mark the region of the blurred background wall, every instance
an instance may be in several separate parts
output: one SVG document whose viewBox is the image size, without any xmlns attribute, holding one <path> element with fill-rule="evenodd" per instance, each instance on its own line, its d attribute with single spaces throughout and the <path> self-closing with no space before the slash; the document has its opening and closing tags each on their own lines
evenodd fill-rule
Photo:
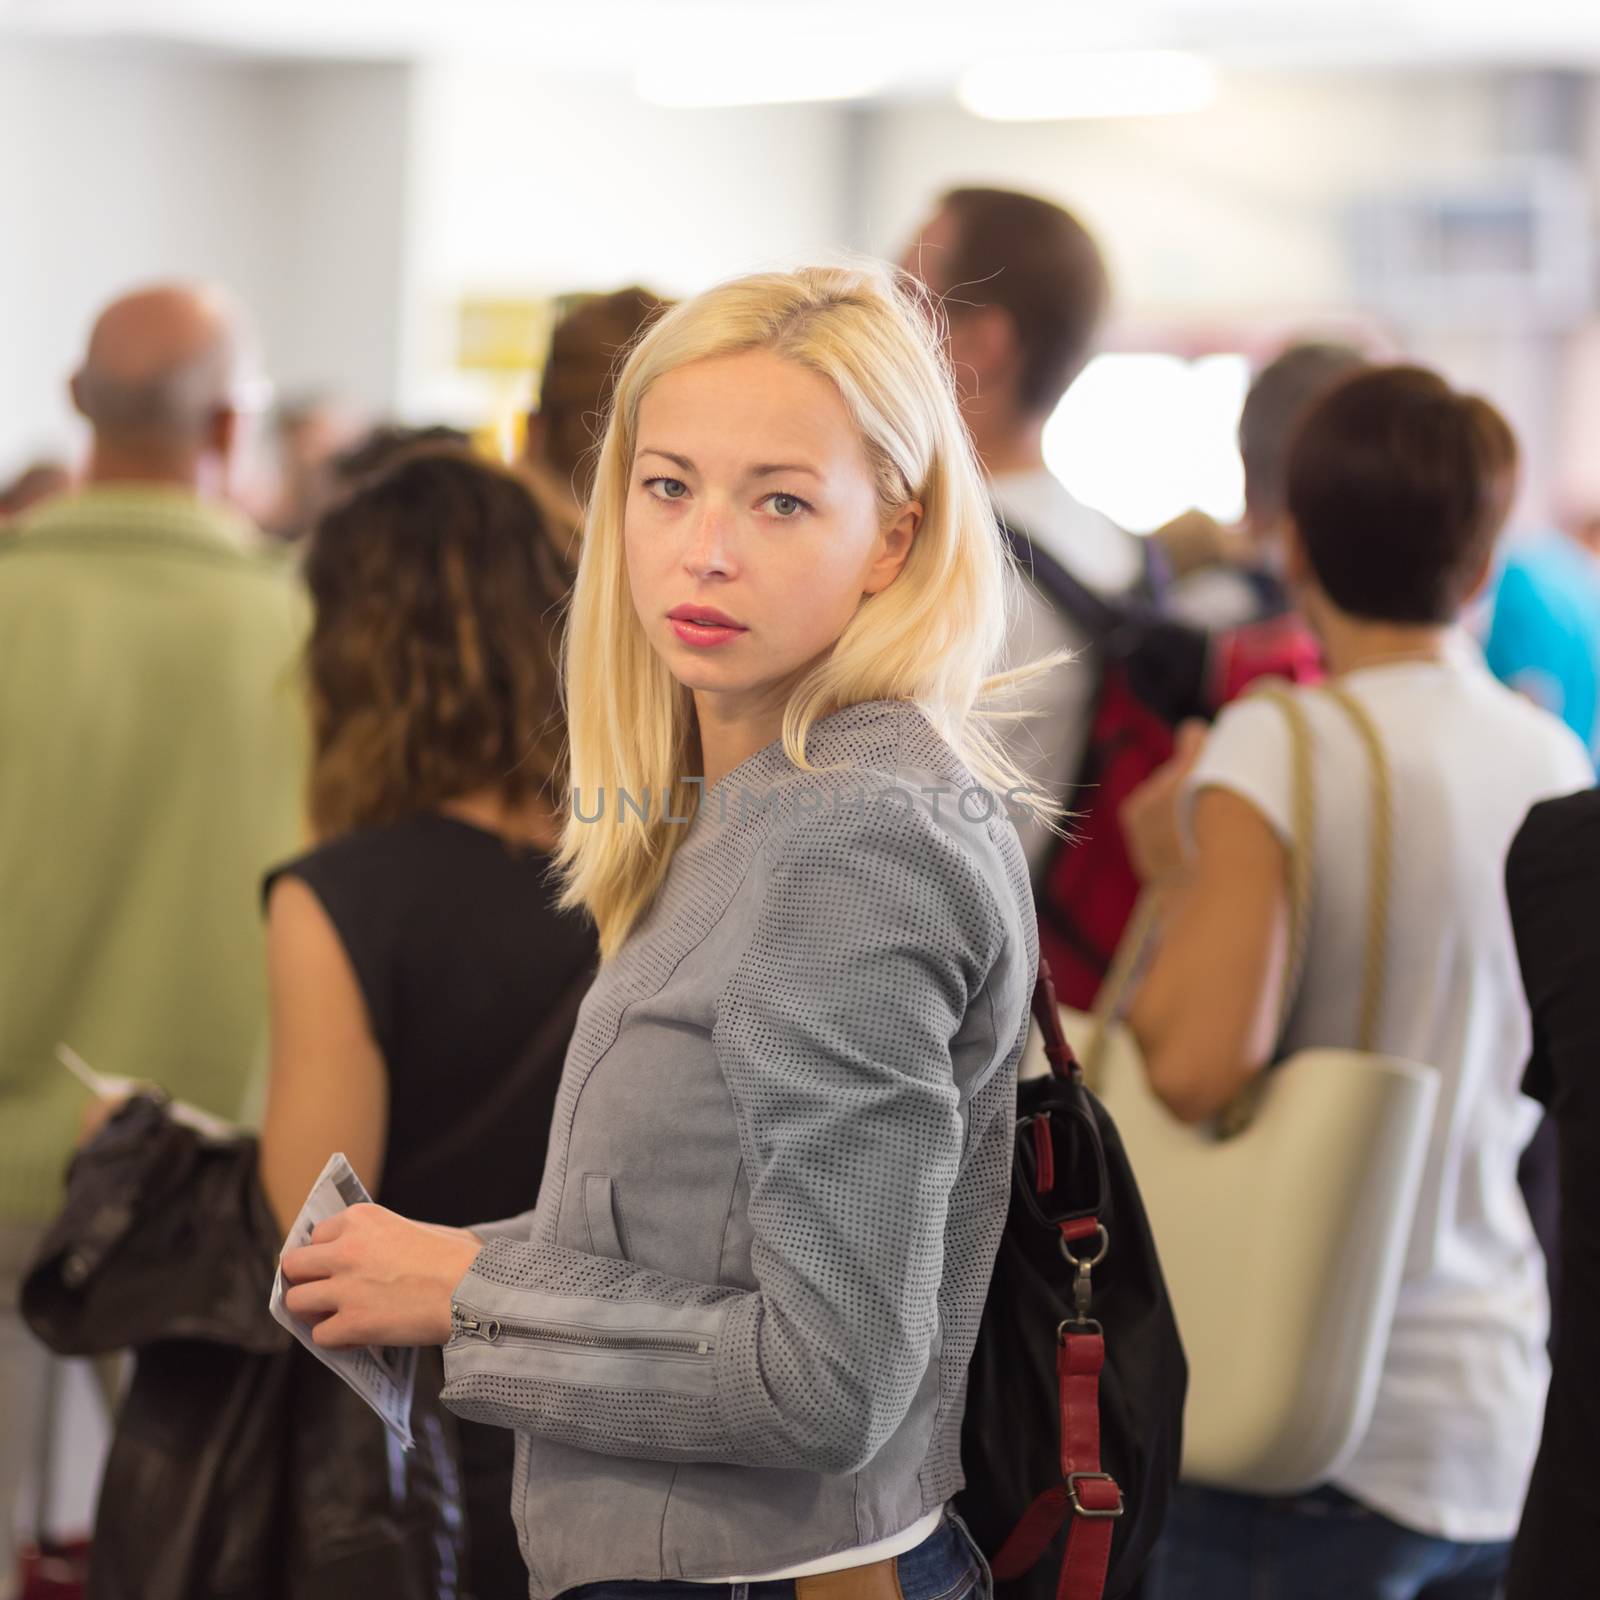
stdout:
<svg viewBox="0 0 1600 1600">
<path fill-rule="evenodd" d="M 1520 520 L 1539 521 L 1600 490 L 1583 443 L 1600 423 L 1591 221 L 1600 173 L 1600 7 L 1531 0 L 1516 9 L 1426 0 L 1128 0 L 1113 16 L 1037 0 L 719 4 L 463 0 L 449 7 L 303 0 L 4 0 L 0 14 L 0 476 L 31 456 L 77 449 L 63 386 L 95 306 L 134 281 L 169 275 L 216 277 L 251 308 L 279 395 L 334 394 L 368 410 L 476 424 L 514 416 L 527 396 L 526 364 L 468 359 L 464 330 L 473 313 L 636 280 L 678 294 L 752 266 L 846 247 L 895 254 L 939 188 L 965 180 L 1028 187 L 1067 203 L 1098 232 L 1116 273 L 1118 308 L 1103 366 L 1075 391 L 1051 436 L 1052 462 L 1083 494 L 1136 528 L 1196 502 L 1224 516 L 1238 509 L 1230 433 L 1249 363 L 1290 332 L 1349 332 L 1425 359 L 1494 394 L 1520 427 L 1530 455 Z M 1149 115 L 1133 82 L 1124 114 L 1002 122 L 972 113 L 957 100 L 972 67 L 1133 48 L 1183 51 L 1210 79 L 1196 110 Z M 727 104 L 794 94 L 799 103 Z"/>
</svg>

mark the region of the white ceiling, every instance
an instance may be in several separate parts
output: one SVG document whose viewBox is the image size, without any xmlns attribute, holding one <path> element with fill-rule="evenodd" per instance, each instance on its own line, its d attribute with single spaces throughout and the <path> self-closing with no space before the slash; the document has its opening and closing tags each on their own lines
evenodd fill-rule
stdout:
<svg viewBox="0 0 1600 1600">
<path fill-rule="evenodd" d="M 564 72 L 630 71 L 649 54 L 713 48 L 736 50 L 752 71 L 800 37 L 871 58 L 902 93 L 946 84 L 975 59 L 1017 51 L 1168 47 L 1201 51 L 1225 67 L 1527 66 L 1600 68 L 1600 0 L 0 0 L 0 34 L 129 39 L 267 55 L 373 57 L 493 54 Z"/>
</svg>

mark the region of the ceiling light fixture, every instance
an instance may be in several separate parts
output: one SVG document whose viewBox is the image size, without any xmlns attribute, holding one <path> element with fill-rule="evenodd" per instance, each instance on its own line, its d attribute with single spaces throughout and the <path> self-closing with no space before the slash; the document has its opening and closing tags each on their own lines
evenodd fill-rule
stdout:
<svg viewBox="0 0 1600 1600">
<path fill-rule="evenodd" d="M 667 108 L 714 108 L 853 100 L 876 95 L 888 85 L 886 75 L 843 41 L 832 41 L 832 48 L 819 48 L 830 42 L 812 39 L 798 52 L 792 40 L 781 49 L 735 48 L 719 52 L 654 53 L 635 73 L 635 91 L 648 103 Z"/>
<path fill-rule="evenodd" d="M 1216 78 L 1209 64 L 1197 56 L 1171 51 L 1114 52 L 1109 51 L 989 61 L 974 66 L 961 78 L 956 95 L 961 105 L 972 114 L 989 120 L 1018 121 L 1167 115 L 1202 110 L 1213 102 L 1217 94 Z"/>
</svg>

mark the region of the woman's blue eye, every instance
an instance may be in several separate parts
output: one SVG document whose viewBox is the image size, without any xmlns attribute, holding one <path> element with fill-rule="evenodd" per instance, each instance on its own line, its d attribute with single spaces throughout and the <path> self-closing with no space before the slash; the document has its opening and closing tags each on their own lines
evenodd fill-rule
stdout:
<svg viewBox="0 0 1600 1600">
<path fill-rule="evenodd" d="M 668 477 L 653 477 L 645 480 L 645 487 L 659 490 L 659 497 L 666 499 L 678 499 L 687 494 L 687 486 L 680 480 Z"/>
<path fill-rule="evenodd" d="M 784 519 L 792 518 L 807 507 L 805 502 L 795 495 L 780 492 L 770 497 L 773 509 L 776 515 Z"/>
</svg>

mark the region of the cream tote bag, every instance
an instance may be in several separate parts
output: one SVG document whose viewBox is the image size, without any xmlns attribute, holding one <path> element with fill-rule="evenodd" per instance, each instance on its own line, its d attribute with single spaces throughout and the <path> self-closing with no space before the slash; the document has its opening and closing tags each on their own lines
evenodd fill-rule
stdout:
<svg viewBox="0 0 1600 1600">
<path fill-rule="evenodd" d="M 1370 1421 L 1410 1234 L 1438 1092 L 1436 1069 L 1372 1053 L 1384 993 L 1390 868 L 1391 802 L 1388 768 L 1375 728 L 1359 703 L 1338 687 L 1323 688 L 1353 720 L 1368 754 L 1373 794 L 1369 929 L 1356 1049 L 1307 1049 L 1262 1074 L 1243 1104 L 1213 1126 L 1183 1124 L 1150 1091 L 1137 1041 L 1118 1021 L 1149 925 L 1137 914 L 1093 1016 L 1062 1008 L 1063 1025 L 1091 1084 L 1114 1118 L 1138 1178 L 1190 1364 L 1183 1465 L 1185 1479 L 1249 1493 L 1291 1493 L 1325 1482 L 1353 1455 Z M 1276 688 L 1262 691 L 1284 712 L 1292 743 L 1291 951 L 1280 1008 L 1280 1037 L 1305 961 L 1313 891 L 1315 805 L 1311 735 L 1300 700 Z M 1021 1069 L 1024 1077 L 1047 1071 L 1036 1027 Z"/>
</svg>

